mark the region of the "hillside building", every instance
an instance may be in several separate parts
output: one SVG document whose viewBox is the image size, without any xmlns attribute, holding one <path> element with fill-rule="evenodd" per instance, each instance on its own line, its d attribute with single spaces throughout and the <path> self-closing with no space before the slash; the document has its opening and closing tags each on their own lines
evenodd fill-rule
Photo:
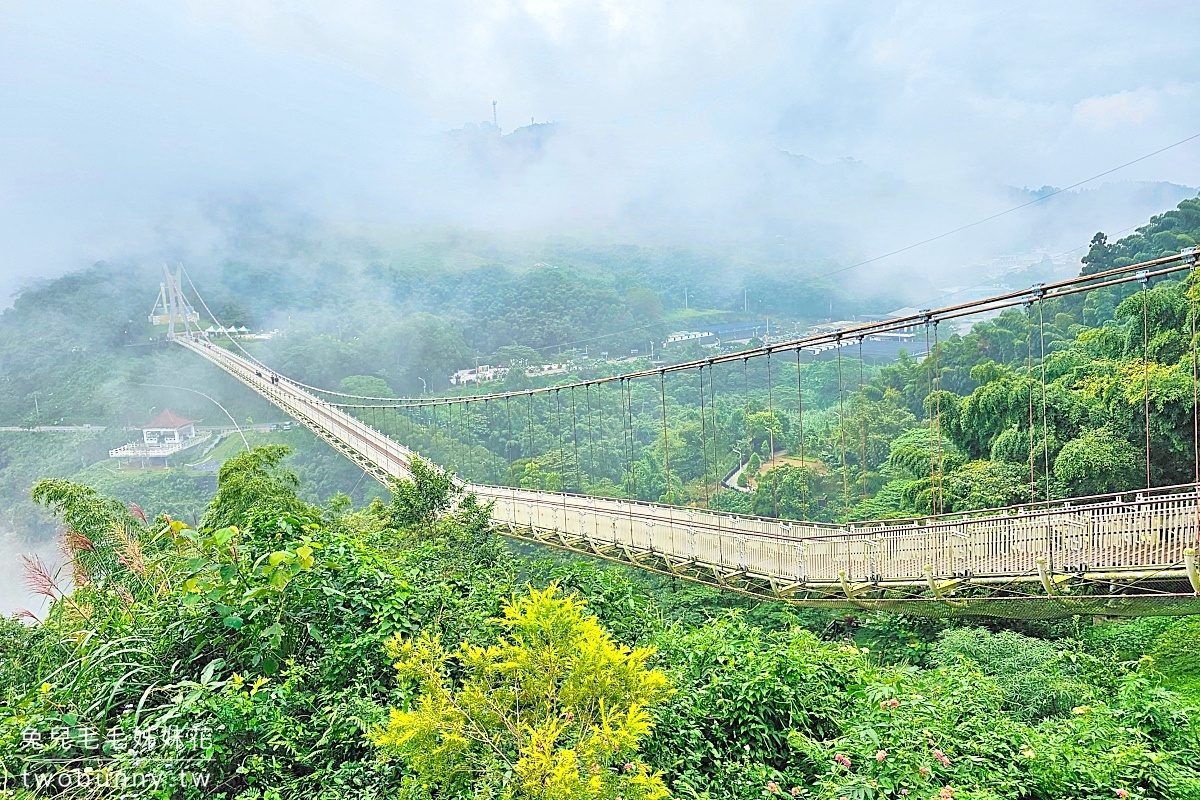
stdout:
<svg viewBox="0 0 1200 800">
<path fill-rule="evenodd" d="M 110 457 L 117 460 L 121 468 L 166 468 L 171 457 L 208 439 L 211 434 L 207 432 L 196 432 L 195 423 L 199 421 L 185 418 L 166 408 L 147 424 L 139 426 L 143 438 L 110 451 Z"/>
</svg>

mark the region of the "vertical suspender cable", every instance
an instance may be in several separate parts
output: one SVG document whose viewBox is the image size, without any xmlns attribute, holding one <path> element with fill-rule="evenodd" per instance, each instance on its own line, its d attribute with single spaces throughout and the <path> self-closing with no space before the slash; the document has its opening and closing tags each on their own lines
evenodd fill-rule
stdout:
<svg viewBox="0 0 1200 800">
<path fill-rule="evenodd" d="M 1193 429 L 1194 463 L 1194 483 L 1200 486 L 1200 376 L 1198 368 L 1197 349 L 1197 327 L 1196 316 L 1197 308 L 1196 295 L 1197 259 L 1194 251 L 1190 256 L 1191 271 L 1189 275 L 1188 290 L 1190 301 L 1191 345 L 1193 389 Z"/>
<path fill-rule="evenodd" d="M 945 504 L 943 486 L 944 479 L 941 428 L 941 418 L 940 401 L 941 389 L 939 328 L 936 319 L 933 323 L 934 341 L 933 355 L 935 424 L 936 438 L 937 476 L 935 495 L 937 513 L 944 511 Z"/>
<path fill-rule="evenodd" d="M 701 428 L 701 436 L 704 492 L 706 508 L 711 508 L 711 502 L 709 486 L 710 477 L 707 438 L 707 424 L 704 379 L 704 367 L 702 364 L 698 369 L 699 385 Z"/>
<path fill-rule="evenodd" d="M 715 400 L 715 365 L 710 363 L 709 372 L 709 412 L 711 420 L 713 433 L 713 457 L 714 463 L 720 471 L 720 458 L 721 454 L 720 443 L 720 432 L 716 415 Z M 719 478 L 715 488 L 714 499 L 717 510 L 720 511 L 720 498 L 723 480 L 726 473 L 719 472 Z M 718 514 L 717 518 L 718 530 L 722 520 Z"/>
<path fill-rule="evenodd" d="M 739 458 L 739 462 L 748 465 L 751 453 L 752 446 L 752 442 L 748 420 L 750 413 L 750 399 L 748 379 L 748 370 L 747 359 L 743 357 L 743 382 L 744 400 L 743 427 L 746 438 L 746 452 L 744 456 L 744 461 Z M 757 475 L 754 476 L 756 480 Z"/>
<path fill-rule="evenodd" d="M 1193 434 L 1194 470 L 1193 474 L 1195 490 L 1200 491 L 1200 383 L 1198 371 L 1197 344 L 1197 326 L 1196 319 L 1197 307 L 1196 296 L 1197 260 L 1196 251 L 1192 250 L 1185 255 L 1191 267 L 1187 284 L 1190 304 L 1191 349 L 1193 388 Z M 1196 503 L 1196 517 L 1193 522 L 1193 538 L 1200 532 L 1200 503 Z"/>
<path fill-rule="evenodd" d="M 750 398 L 748 378 L 748 358 L 743 358 L 743 384 L 744 400 L 743 427 L 746 437 L 746 447 L 748 451 L 751 449 L 752 443 L 748 421 L 750 410 Z M 750 452 L 747 452 L 744 457 L 746 462 L 748 463 Z"/>
<path fill-rule="evenodd" d="M 453 411 L 455 403 L 451 402 L 447 405 L 447 464 L 452 467 L 453 465 L 453 453 L 456 444 L 454 424 L 454 416 Z"/>
<path fill-rule="evenodd" d="M 492 465 L 493 473 L 497 485 L 502 485 L 502 471 L 499 465 L 499 458 L 498 449 L 492 444 L 488 448 L 492 457 Z M 492 410 L 489 401 L 485 399 L 485 412 L 487 416 L 488 441 L 494 440 L 494 435 L 495 427 Z"/>
<path fill-rule="evenodd" d="M 1050 496 L 1049 437 L 1045 347 L 1044 322 L 1044 300 L 1038 302 L 1039 318 L 1040 361 L 1042 412 L 1043 464 L 1044 499 L 1049 502 Z"/>
<path fill-rule="evenodd" d="M 930 513 L 936 513 L 936 457 L 934 443 L 934 425 L 932 409 L 933 386 L 932 367 L 932 351 L 930 337 L 930 319 L 926 311 L 925 326 L 926 352 L 924 362 L 927 380 L 927 393 L 924 404 L 927 416 L 930 478 Z"/>
<path fill-rule="evenodd" d="M 772 498 L 773 516 L 778 518 L 778 477 L 774 465 L 775 446 L 774 437 L 774 426 L 775 420 L 773 404 L 773 390 L 771 356 L 772 351 L 768 350 L 766 356 L 768 396 L 768 409 L 771 417 L 768 429 L 768 437 L 770 454 L 769 459 L 769 467 L 772 478 Z"/>
<path fill-rule="evenodd" d="M 845 434 L 844 399 L 844 386 L 841 347 L 841 336 L 838 335 L 836 343 L 836 353 L 838 384 L 838 414 L 841 465 L 843 488 L 843 500 L 847 512 L 850 506 L 849 496 L 848 469 Z"/>
<path fill-rule="evenodd" d="M 603 474 L 604 470 L 605 455 L 604 448 L 604 434 L 603 401 L 602 392 L 603 384 L 597 384 L 597 398 L 596 402 L 598 421 L 598 429 L 600 445 L 600 468 L 598 474 Z"/>
<path fill-rule="evenodd" d="M 465 472 L 469 472 L 472 468 L 474 449 L 472 442 L 472 434 L 470 424 L 470 400 L 464 404 L 463 417 L 463 438 L 466 449 L 463 468 Z"/>
<path fill-rule="evenodd" d="M 1143 272 L 1138 278 L 1142 286 L 1143 308 L 1143 383 L 1144 395 L 1145 459 L 1146 488 L 1149 489 L 1151 485 L 1151 445 L 1150 422 L 1150 374 L 1148 352 L 1148 279 Z"/>
<path fill-rule="evenodd" d="M 562 423 L 561 402 L 559 389 L 555 389 L 554 395 L 555 401 L 555 425 L 559 440 L 560 468 L 561 472 L 560 481 L 562 491 L 566 492 L 566 478 L 567 472 L 565 458 L 564 433 Z"/>
<path fill-rule="evenodd" d="M 589 449 L 589 466 L 592 479 L 594 482 L 597 476 L 595 456 L 595 435 L 593 423 L 594 419 L 590 394 L 590 388 L 591 384 L 585 384 L 585 403 L 586 407 Z"/>
<path fill-rule="evenodd" d="M 861 445 L 860 462 L 862 499 L 866 500 L 868 495 L 867 464 L 867 426 L 866 399 L 864 391 L 864 370 L 863 347 L 863 336 L 858 336 L 859 383 L 859 410 Z"/>
<path fill-rule="evenodd" d="M 534 401 L 532 392 L 527 393 L 528 403 L 527 415 L 528 419 L 528 451 L 527 460 L 533 461 L 534 457 Z"/>
<path fill-rule="evenodd" d="M 629 454 L 628 458 L 630 478 L 634 501 L 639 499 L 637 487 L 635 464 L 635 434 L 632 417 L 632 396 L 631 381 L 623 378 L 624 390 L 625 419 L 623 425 L 628 424 L 628 440 Z"/>
<path fill-rule="evenodd" d="M 624 411 L 622 423 L 623 427 L 628 423 L 629 443 L 629 473 L 632 492 L 632 501 L 627 506 L 628 515 L 629 533 L 632 542 L 635 535 L 634 510 L 634 504 L 640 499 L 637 486 L 635 463 L 635 434 L 632 416 L 632 392 L 631 379 L 626 378 L 621 381 L 625 384 L 624 399 Z"/>
<path fill-rule="evenodd" d="M 511 404 L 511 400 L 510 396 L 506 394 L 505 399 L 508 433 L 505 442 L 505 457 L 507 464 L 506 468 L 507 478 L 511 480 L 512 474 L 512 462 L 511 447 L 515 440 L 512 422 Z"/>
<path fill-rule="evenodd" d="M 572 426 L 574 455 L 576 466 L 577 492 L 584 492 L 584 483 L 582 479 L 581 463 L 579 450 L 577 416 L 575 390 L 572 386 L 571 393 Z"/>
<path fill-rule="evenodd" d="M 666 502 L 673 505 L 675 501 L 671 482 L 668 433 L 665 403 L 665 371 L 660 370 L 660 389 L 661 415 L 664 451 L 664 463 L 666 483 Z"/>
<path fill-rule="evenodd" d="M 638 458 L 638 452 L 635 427 L 632 412 L 632 380 L 627 380 L 626 385 L 627 410 L 630 434 L 630 447 L 631 473 L 633 477 L 635 494 L 637 493 L 636 470 Z"/>
<path fill-rule="evenodd" d="M 1027 342 L 1027 355 L 1026 366 L 1027 370 L 1028 406 L 1029 446 L 1030 492 L 1030 503 L 1036 502 L 1036 482 L 1034 448 L 1035 439 L 1034 433 L 1033 391 L 1032 368 L 1032 301 L 1026 301 L 1024 304 L 1026 312 Z"/>
<path fill-rule="evenodd" d="M 801 467 L 807 470 L 803 421 L 802 381 L 801 374 L 801 348 L 797 347 L 795 351 L 797 376 L 798 426 L 798 438 Z M 807 517 L 807 477 L 801 481 L 801 517 Z"/>
<path fill-rule="evenodd" d="M 432 420 L 432 440 L 435 446 L 439 436 L 439 427 L 437 410 L 439 405 L 435 403 L 430 407 Z M 434 449 L 436 453 L 438 448 L 434 447 Z"/>
</svg>

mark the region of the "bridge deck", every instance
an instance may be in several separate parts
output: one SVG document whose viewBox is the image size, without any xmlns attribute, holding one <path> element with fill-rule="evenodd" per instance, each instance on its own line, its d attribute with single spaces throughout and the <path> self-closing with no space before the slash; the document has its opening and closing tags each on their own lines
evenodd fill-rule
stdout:
<svg viewBox="0 0 1200 800">
<path fill-rule="evenodd" d="M 1200 585 L 1194 565 L 1200 494 L 1191 486 L 950 517 L 840 525 L 768 519 L 598 497 L 470 484 L 465 489 L 494 504 L 493 519 L 506 534 L 760 595 L 815 604 L 896 608 L 936 614 L 972 613 L 1050 617 L 1084 613 L 1200 613 Z M 407 475 L 414 452 L 271 371 L 203 339 L 184 336 L 175 341 L 224 369 L 314 432 L 383 483 Z M 1043 601 L 1037 613 L 1006 611 L 1014 603 L 1028 604 Z"/>
</svg>

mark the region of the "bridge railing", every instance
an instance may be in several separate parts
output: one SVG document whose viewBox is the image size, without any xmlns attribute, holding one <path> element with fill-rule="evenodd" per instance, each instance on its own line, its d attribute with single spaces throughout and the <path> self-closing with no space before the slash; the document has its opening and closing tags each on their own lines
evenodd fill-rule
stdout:
<svg viewBox="0 0 1200 800">
<path fill-rule="evenodd" d="M 902 526 L 859 526 L 847 531 L 806 530 L 804 525 L 791 526 L 786 533 L 763 532 L 746 525 L 747 519 L 724 518 L 718 523 L 678 511 L 672 520 L 641 512 L 637 505 L 605 500 L 587 508 L 567 496 L 498 487 L 470 486 L 483 499 L 495 501 L 495 519 L 515 526 L 567 533 L 597 547 L 623 549 L 778 580 L 811 583 L 863 582 L 913 584 L 936 578 L 968 578 L 986 583 L 1039 575 L 1039 560 L 1049 574 L 1076 573 L 1099 579 L 1111 575 L 1181 569 L 1184 550 L 1197 544 L 1198 495 L 1192 487 L 1133 500 L 1106 499 L 1095 503 L 1003 513 L 963 519 L 922 521 Z"/>
</svg>

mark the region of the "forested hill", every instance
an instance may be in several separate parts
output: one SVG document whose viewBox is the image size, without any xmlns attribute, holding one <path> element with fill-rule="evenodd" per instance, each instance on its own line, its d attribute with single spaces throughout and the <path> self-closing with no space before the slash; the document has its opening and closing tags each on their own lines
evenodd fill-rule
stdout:
<svg viewBox="0 0 1200 800">
<path fill-rule="evenodd" d="M 387 248 L 360 240 L 276 237 L 263 229 L 233 239 L 241 258 L 188 266 L 214 313 L 225 324 L 282 329 L 280 337 L 252 345 L 284 373 L 323 387 L 369 380 L 373 392 L 417 393 L 444 387 L 448 374 L 481 359 L 554 360 L 563 345 L 586 339 L 594 354 L 601 349 L 644 348 L 647 337 L 720 319 L 737 306 L 744 287 L 798 318 L 828 312 L 829 294 L 848 312 L 890 308 L 885 299 L 850 301 L 815 279 L 769 273 L 765 266 L 732 270 L 733 262 L 710 253 L 543 242 L 519 245 L 454 232 Z M 911 359 L 880 369 L 868 364 L 865 392 L 847 392 L 844 413 L 834 410 L 836 384 L 820 364 L 805 365 L 808 423 L 804 442 L 785 407 L 772 420 L 762 391 L 723 399 L 714 434 L 724 451 L 713 454 L 712 474 L 736 465 L 735 449 L 761 463 L 767 441 L 812 463 L 785 462 L 767 480 L 748 480 L 749 494 L 725 493 L 720 502 L 731 510 L 835 520 L 924 513 L 1115 489 L 1144 482 L 1144 415 L 1138 413 L 1140 356 L 1137 303 L 1123 302 L 1131 288 L 1113 288 L 1059 300 L 1040 308 L 1037 354 L 1029 350 L 1033 318 L 1015 309 L 942 342 L 937 355 L 944 402 L 935 443 L 929 431 L 927 369 Z M 280 420 L 279 413 L 226 376 L 151 339 L 146 317 L 160 276 L 149 265 L 100 265 L 27 290 L 0 316 L 0 424 L 107 424 L 121 429 L 170 404 L 175 412 L 223 425 L 223 414 L 203 396 L 162 387 L 200 388 L 239 419 Z M 1159 484 L 1185 479 L 1189 369 L 1180 337 L 1188 312 L 1183 283 L 1165 280 L 1151 291 L 1152 479 Z M 500 458 L 518 451 L 496 431 L 455 444 L 440 436 L 425 442 L 420 431 L 395 432 L 459 469 L 492 465 L 473 477 L 506 483 L 559 487 L 579 466 L 564 463 L 550 437 L 497 472 Z M 72 475 L 121 442 L 121 432 L 91 438 L 77 447 L 0 437 L 0 495 L 13 529 L 30 524 L 27 490 L 37 475 Z M 1200 199 L 1186 201 L 1111 244 L 1099 233 L 1084 261 L 1085 272 L 1177 252 L 1200 238 Z M 637 420 L 643 441 L 637 465 L 601 455 L 594 484 L 575 489 L 660 500 L 669 496 L 656 449 L 658 421 Z M 688 503 L 709 497 L 703 459 L 674 456 L 671 498 Z M 349 465 L 338 471 L 332 457 L 298 467 L 321 493 L 363 487 Z M 680 448 L 703 434 L 693 396 L 672 410 L 671 433 Z M 1040 344 L 1047 352 L 1046 426 L 1028 414 L 1030 392 L 1041 406 L 1040 382 L 1030 376 L 1031 356 L 1040 363 Z M 306 458 L 323 450 L 292 442 Z M 930 471 L 930 448 L 940 453 L 936 474 Z"/>
<path fill-rule="evenodd" d="M 770 256 L 598 244 L 567 240 L 524 241 L 459 232 L 417 233 L 398 243 L 336 233 L 306 235 L 299 224 L 280 227 L 247 212 L 243 221 L 232 223 L 225 250 L 189 268 L 220 322 L 254 328 L 283 328 L 289 336 L 265 353 L 303 379 L 332 386 L 348 375 L 378 375 L 399 395 L 421 391 L 420 377 L 436 385 L 454 370 L 514 345 L 532 348 L 548 360 L 572 343 L 624 353 L 671 329 L 742 313 L 806 320 L 890 310 L 901 302 L 897 296 L 852 296 L 837 281 L 812 277 L 827 268 L 821 264 L 783 264 Z M 188 368 L 151 345 L 147 316 L 161 275 L 155 263 L 104 263 L 25 289 L 0 316 L 0 424 L 73 423 L 127 423 L 133 409 L 154 405 L 132 382 L 169 383 L 188 379 Z M 1177 251 L 1197 237 L 1197 200 L 1191 198 L 1115 244 L 1098 234 L 1085 261 L 1085 272 Z M 195 399 L 195 413 L 210 411 Z M 1096 314 L 1079 322 L 1097 324 Z"/>
<path fill-rule="evenodd" d="M 187 266 L 219 322 L 258 329 L 281 328 L 287 335 L 263 353 L 308 382 L 335 385 L 347 375 L 379 375 L 399 394 L 421 392 L 421 377 L 433 387 L 444 386 L 447 375 L 506 346 L 532 347 L 549 361 L 572 343 L 597 351 L 627 352 L 694 320 L 720 320 L 748 304 L 750 316 L 769 315 L 801 319 L 891 308 L 900 302 L 894 297 L 851 297 L 834 282 L 811 277 L 820 264 L 780 265 L 776 259 L 755 260 L 723 253 L 558 241 L 522 241 L 456 232 L 417 232 L 398 244 L 331 233 L 304 234 L 248 220 L 231 235 L 225 252 Z M 103 263 L 24 290 L 0 317 L 0 424 L 121 423 L 157 403 L 131 385 L 137 377 L 158 384 L 185 382 L 194 376 L 175 354 L 164 357 L 150 342 L 148 315 L 162 275 L 158 260 L 150 263 Z M 211 409 L 193 397 L 191 413 L 207 416 Z"/>
</svg>

